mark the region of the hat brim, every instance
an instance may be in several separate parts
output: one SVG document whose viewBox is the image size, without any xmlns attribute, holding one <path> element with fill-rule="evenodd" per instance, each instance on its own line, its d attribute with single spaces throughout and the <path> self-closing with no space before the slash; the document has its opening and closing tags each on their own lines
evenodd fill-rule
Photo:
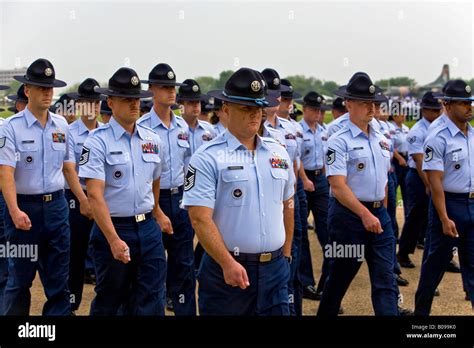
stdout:
<svg viewBox="0 0 474 348">
<path fill-rule="evenodd" d="M 9 86 L 1 85 L 0 86 L 0 90 L 7 90 L 11 88 Z"/>
<path fill-rule="evenodd" d="M 23 102 L 27 103 L 28 101 L 28 99 L 20 98 L 19 99 L 18 95 L 10 95 L 6 97 L 11 101 L 19 102 Z"/>
<path fill-rule="evenodd" d="M 442 108 L 442 106 L 440 105 L 438 106 L 426 104 L 420 103 L 420 108 L 436 110 L 441 110 Z"/>
<path fill-rule="evenodd" d="M 18 112 L 16 108 L 17 107 L 10 107 L 6 110 L 13 112 L 13 113 L 17 113 Z"/>
<path fill-rule="evenodd" d="M 355 95 L 347 92 L 346 88 L 342 88 L 334 92 L 334 94 L 340 97 L 342 97 L 346 99 L 354 100 L 369 101 L 378 102 L 382 102 L 386 101 L 386 97 L 383 97 L 385 96 L 379 94 L 375 94 L 370 96 L 365 96 Z"/>
<path fill-rule="evenodd" d="M 106 96 L 111 96 L 136 99 L 148 98 L 153 96 L 153 93 L 150 91 L 146 91 L 142 90 L 137 94 L 129 94 L 118 91 L 110 90 L 112 89 L 102 88 L 95 88 L 94 90 L 98 93 L 102 94 Z"/>
<path fill-rule="evenodd" d="M 464 101 L 474 101 L 474 96 L 468 97 L 454 97 L 444 96 L 440 96 L 436 98 L 441 100 Z"/>
<path fill-rule="evenodd" d="M 175 82 L 171 81 L 161 80 L 142 80 L 139 82 L 150 85 L 167 86 L 186 86 L 186 84 L 182 83 Z"/>
<path fill-rule="evenodd" d="M 293 99 L 298 99 L 302 97 L 302 95 L 301 94 L 297 92 L 293 92 L 292 95 L 293 96 L 289 96 L 281 95 L 282 98 Z"/>
<path fill-rule="evenodd" d="M 27 79 L 23 76 L 13 76 L 14 79 L 18 81 L 27 85 L 32 85 L 41 87 L 54 88 L 64 87 L 67 86 L 66 82 L 65 82 L 61 80 L 54 79 L 53 82 L 49 83 L 45 83 L 37 81 L 35 81 Z"/>
<path fill-rule="evenodd" d="M 216 91 L 209 91 L 207 94 L 212 97 L 219 99 L 222 101 L 235 104 L 249 106 L 255 106 L 264 108 L 277 106 L 280 104 L 278 100 L 274 97 L 270 95 L 265 96 L 265 100 L 268 104 L 269 105 L 262 106 L 250 100 L 241 100 L 229 98 L 224 95 L 222 90 L 218 90 Z"/>
<path fill-rule="evenodd" d="M 177 100 L 180 101 L 203 101 L 202 98 L 202 96 L 180 96 L 178 93 L 177 98 Z"/>
<path fill-rule="evenodd" d="M 67 95 L 68 97 L 77 101 L 77 100 L 92 101 L 105 101 L 106 99 L 107 98 L 103 95 L 93 96 L 85 96 L 81 95 L 78 93 L 68 93 Z"/>
</svg>

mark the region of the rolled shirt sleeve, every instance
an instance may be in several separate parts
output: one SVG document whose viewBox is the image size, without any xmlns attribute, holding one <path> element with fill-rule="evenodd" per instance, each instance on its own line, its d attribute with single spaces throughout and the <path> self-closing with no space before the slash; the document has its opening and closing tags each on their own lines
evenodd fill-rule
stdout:
<svg viewBox="0 0 474 348">
<path fill-rule="evenodd" d="M 213 159 L 203 152 L 199 151 L 192 156 L 186 174 L 184 186 L 183 205 L 186 208 L 190 206 L 205 206 L 214 209 L 216 199 L 217 183 L 218 174 L 215 169 Z"/>
<path fill-rule="evenodd" d="M 92 135 L 88 137 L 83 146 L 83 147 L 79 164 L 79 177 L 85 179 L 96 179 L 100 180 L 105 181 L 105 148 L 100 139 Z"/>
</svg>

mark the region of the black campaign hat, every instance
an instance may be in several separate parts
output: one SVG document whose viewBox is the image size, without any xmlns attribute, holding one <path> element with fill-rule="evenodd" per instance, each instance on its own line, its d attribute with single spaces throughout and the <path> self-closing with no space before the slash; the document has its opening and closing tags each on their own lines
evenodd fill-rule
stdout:
<svg viewBox="0 0 474 348">
<path fill-rule="evenodd" d="M 437 98 L 443 100 L 464 101 L 474 101 L 474 97 L 472 95 L 472 90 L 470 86 L 466 82 L 462 80 L 453 80 L 447 82 L 443 89 L 443 94 Z"/>
<path fill-rule="evenodd" d="M 383 90 L 373 84 L 371 79 L 366 73 L 362 72 L 357 72 L 352 76 L 347 85 L 341 86 L 337 91 L 333 92 L 338 96 L 348 99 L 368 101 L 381 102 L 385 101 L 385 98 L 381 94 Z"/>
<path fill-rule="evenodd" d="M 152 84 L 162 86 L 182 86 L 185 84 L 176 82 L 176 76 L 171 66 L 165 63 L 159 63 L 150 71 L 149 75 L 148 80 L 142 80 L 141 83 Z"/>
<path fill-rule="evenodd" d="M 265 82 L 262 78 L 262 76 L 258 71 L 248 68 L 241 68 L 229 77 L 225 85 L 224 90 L 211 91 L 207 94 L 222 101 L 236 104 L 250 106 L 271 107 L 279 105 L 278 99 L 265 94 Z"/>
<path fill-rule="evenodd" d="M 289 88 L 289 91 L 282 91 L 281 93 L 281 97 L 283 98 L 296 99 L 301 97 L 301 94 L 297 92 L 295 92 L 293 87 L 291 83 L 288 79 L 281 79 L 281 85 Z"/>
<path fill-rule="evenodd" d="M 122 67 L 114 73 L 112 77 L 109 80 L 108 88 L 95 88 L 96 92 L 109 96 L 114 96 L 128 98 L 135 98 L 135 99 L 152 97 L 153 93 L 149 91 L 145 91 L 141 89 L 141 85 L 140 80 L 137 74 L 132 68 Z"/>
<path fill-rule="evenodd" d="M 330 106 L 325 104 L 325 98 L 321 95 L 318 93 L 314 91 L 310 91 L 305 95 L 303 99 L 299 99 L 297 102 L 307 107 L 316 108 L 323 110 L 331 110 Z"/>
<path fill-rule="evenodd" d="M 282 84 L 281 81 L 280 77 L 277 71 L 271 68 L 266 68 L 260 73 L 262 74 L 267 86 L 268 90 L 274 91 L 285 92 L 289 92 L 290 90 L 291 89 L 287 86 Z"/>
<path fill-rule="evenodd" d="M 60 98 L 48 109 L 52 112 L 55 113 L 62 112 L 62 114 L 68 113 L 66 114 L 71 115 L 75 114 L 75 109 L 74 102 L 72 98 L 70 98 L 68 94 L 64 94 L 60 96 Z"/>
<path fill-rule="evenodd" d="M 177 97 L 178 102 L 179 101 L 201 101 L 203 96 L 201 92 L 201 89 L 199 85 L 196 80 L 190 79 L 186 79 L 183 83 L 183 84 L 179 89 Z"/>
<path fill-rule="evenodd" d="M 27 103 L 28 102 L 28 98 L 25 94 L 24 89 L 24 84 L 22 84 L 18 89 L 16 94 L 7 96 L 7 98 L 13 101 L 18 101 Z"/>
<path fill-rule="evenodd" d="M 340 110 L 341 111 L 347 112 L 344 99 L 340 97 L 336 97 L 338 98 L 335 98 L 332 104 L 332 109 Z"/>
<path fill-rule="evenodd" d="M 0 85 L 0 90 L 6 90 L 10 89 L 10 87 L 5 85 Z"/>
<path fill-rule="evenodd" d="M 100 108 L 100 114 L 111 115 L 112 115 L 112 111 L 108 105 L 107 101 L 105 100 L 104 99 L 101 103 Z"/>
<path fill-rule="evenodd" d="M 441 94 L 435 92 L 427 91 L 423 96 L 420 105 L 421 108 L 439 110 L 443 109 L 442 108 L 442 106 L 439 100 L 441 95 Z"/>
<path fill-rule="evenodd" d="M 77 93 L 69 93 L 68 95 L 71 99 L 78 100 L 98 101 L 105 100 L 105 97 L 100 94 L 101 93 L 96 92 L 95 88 L 100 88 L 99 84 L 96 80 L 91 78 L 88 78 L 79 85 Z"/>
<path fill-rule="evenodd" d="M 14 76 L 14 79 L 25 84 L 38 86 L 43 87 L 63 87 L 67 85 L 64 81 L 59 80 L 55 79 L 55 71 L 53 66 L 51 62 L 46 59 L 40 58 L 33 62 L 28 68 L 24 76 Z"/>
</svg>

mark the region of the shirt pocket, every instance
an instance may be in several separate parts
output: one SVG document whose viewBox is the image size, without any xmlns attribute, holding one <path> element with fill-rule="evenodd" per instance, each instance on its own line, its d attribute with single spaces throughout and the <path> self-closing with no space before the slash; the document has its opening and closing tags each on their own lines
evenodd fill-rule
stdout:
<svg viewBox="0 0 474 348">
<path fill-rule="evenodd" d="M 122 187 L 128 184 L 130 178 L 130 174 L 129 161 L 125 154 L 121 153 L 112 153 L 114 152 L 106 154 L 106 161 L 107 165 L 106 170 L 106 184 L 115 187 Z"/>
<path fill-rule="evenodd" d="M 274 202 L 277 203 L 281 203 L 283 200 L 285 187 L 289 178 L 289 175 L 288 170 L 292 170 L 290 166 L 290 169 L 287 170 L 279 168 L 272 168 L 270 169 L 272 177 L 273 186 L 273 190 L 272 194 Z"/>
<path fill-rule="evenodd" d="M 142 155 L 142 159 L 143 159 L 145 165 L 144 166 L 145 172 L 140 174 L 146 175 L 146 178 L 152 180 L 153 182 L 153 174 L 156 168 L 160 166 L 161 166 L 161 160 L 159 155 L 158 154 L 154 154 L 146 153 L 148 154 L 143 153 Z"/>
<path fill-rule="evenodd" d="M 449 168 L 456 172 L 464 167 L 469 165 L 467 159 L 467 153 L 461 149 L 457 149 L 450 152 L 448 152 L 446 157 L 448 161 L 447 160 L 448 164 Z"/>
<path fill-rule="evenodd" d="M 348 175 L 364 175 L 367 171 L 367 166 L 369 163 L 369 154 L 363 149 L 353 149 L 348 151 L 348 163 L 347 167 L 348 171 Z"/>
<path fill-rule="evenodd" d="M 52 146 L 53 152 L 52 150 L 53 158 L 53 164 L 55 168 L 61 168 L 63 164 L 67 148 L 67 143 L 61 143 L 51 142 Z"/>
<path fill-rule="evenodd" d="M 225 206 L 244 206 L 249 205 L 250 199 L 250 191 L 249 178 L 248 173 L 244 170 L 231 170 L 227 169 L 222 171 L 222 179 L 223 183 L 222 187 L 222 191 L 225 196 L 224 201 Z"/>
<path fill-rule="evenodd" d="M 38 145 L 36 142 L 22 142 L 18 144 L 19 159 L 17 157 L 18 162 L 16 167 L 29 170 L 38 169 L 40 164 L 41 159 L 40 157 Z"/>
</svg>

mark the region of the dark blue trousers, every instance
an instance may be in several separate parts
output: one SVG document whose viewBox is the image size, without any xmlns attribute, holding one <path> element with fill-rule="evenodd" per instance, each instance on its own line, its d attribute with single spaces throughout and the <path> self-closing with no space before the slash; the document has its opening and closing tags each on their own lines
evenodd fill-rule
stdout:
<svg viewBox="0 0 474 348">
<path fill-rule="evenodd" d="M 43 315 L 71 315 L 71 310 L 68 284 L 69 262 L 70 236 L 68 217 L 69 210 L 62 191 L 60 197 L 48 202 L 34 202 L 18 197 L 18 207 L 29 216 L 32 226 L 29 231 L 20 230 L 16 229 L 10 215 L 6 212 L 5 217 L 6 240 L 12 245 L 33 245 L 37 247 L 39 257 L 36 261 L 30 258 L 8 258 L 8 279 L 4 295 L 4 314 L 9 315 L 29 315 L 31 299 L 30 288 L 38 270 L 47 300 L 43 308 Z"/>
<path fill-rule="evenodd" d="M 397 160 L 393 160 L 393 163 L 395 170 L 397 180 L 396 181 L 395 191 L 397 191 L 399 185 L 400 187 L 403 202 L 405 218 L 406 218 L 408 210 L 407 199 L 407 193 L 408 195 L 406 184 L 406 177 L 408 173 L 409 169 L 409 167 L 404 167 L 400 166 Z M 408 163 L 408 157 L 403 155 L 402 156 Z"/>
<path fill-rule="evenodd" d="M 95 289 L 96 295 L 91 305 L 90 315 L 101 315 L 114 316 L 119 313 L 132 316 L 147 316 L 164 315 L 164 305 L 166 270 L 166 263 L 160 228 L 153 217 L 141 222 L 126 222 L 114 223 L 117 234 L 129 246 L 131 261 L 126 264 L 114 259 L 110 246 L 105 237 L 97 225 L 93 225 L 90 242 L 92 246 L 97 282 Z"/>
<path fill-rule="evenodd" d="M 173 301 L 174 311 L 176 315 L 183 315 L 192 316 L 196 315 L 196 299 L 195 295 L 196 283 L 193 244 L 194 232 L 187 211 L 180 208 L 183 192 L 181 186 L 177 194 L 171 194 L 169 190 L 161 190 L 159 202 L 162 210 L 168 216 L 172 223 L 174 235 L 163 234 L 163 240 L 165 248 L 167 251 L 167 280 L 166 284 L 167 292 Z"/>
<path fill-rule="evenodd" d="M 442 230 L 442 225 L 439 219 L 436 209 L 430 200 L 428 236 L 426 240 L 428 247 L 427 251 L 422 267 L 418 286 L 415 297 L 415 315 L 429 315 L 430 313 L 435 290 L 442 279 L 447 267 L 453 256 L 453 249 L 457 247 L 459 257 L 462 275 L 465 290 L 469 293 L 473 307 L 474 309 L 474 199 L 470 199 L 464 195 L 450 194 L 446 192 L 446 207 L 449 218 L 455 222 L 457 230 L 459 234 L 459 238 L 453 238 L 444 234 Z"/>
<path fill-rule="evenodd" d="M 8 277 L 8 263 L 7 258 L 0 257 L 0 316 L 3 312 L 3 302 L 4 292 L 6 285 Z M 0 245 L 5 245 L 6 240 L 5 233 L 4 215 L 7 213 L 6 204 L 3 196 L 0 192 Z"/>
<path fill-rule="evenodd" d="M 297 185 L 297 191 L 294 197 L 294 231 L 292 245 L 292 261 L 290 265 L 290 277 L 288 285 L 290 313 L 293 316 L 302 315 L 302 299 L 303 289 L 299 277 L 299 262 L 300 258 L 299 255 L 301 247 L 301 229 L 300 206 L 298 195 L 298 184 L 302 181 L 298 180 Z"/>
<path fill-rule="evenodd" d="M 372 302 L 375 315 L 385 315 L 398 316 L 398 290 L 393 272 L 394 238 L 390 219 L 384 207 L 368 209 L 380 220 L 384 233 L 377 234 L 366 231 L 360 218 L 332 197 L 330 201 L 328 218 L 330 246 L 352 247 L 363 246 L 364 257 L 368 265 L 372 291 Z M 337 316 L 343 297 L 362 264 L 355 255 L 344 255 L 340 257 L 330 258 L 329 273 L 318 312 L 319 316 Z"/>
<path fill-rule="evenodd" d="M 68 283 L 71 294 L 70 298 L 71 302 L 71 309 L 75 311 L 79 308 L 82 298 L 84 282 L 84 275 L 86 259 L 88 250 L 91 231 L 93 224 L 93 220 L 90 220 L 80 213 L 80 206 L 79 202 L 71 190 L 66 190 L 65 194 L 69 207 L 69 220 L 71 236 L 70 237 L 70 251 L 69 274 L 69 279 Z"/>
<path fill-rule="evenodd" d="M 222 268 L 208 254 L 204 253 L 198 276 L 199 286 L 198 293 L 199 309 L 200 315 L 207 316 L 213 315 L 249 316 L 289 316 L 288 283 L 290 275 L 290 265 L 283 255 L 267 263 L 249 262 L 242 264 L 246 270 L 250 284 L 245 290 L 225 284 Z"/>
<path fill-rule="evenodd" d="M 420 234 L 425 235 L 428 221 L 428 206 L 429 198 L 426 194 L 423 182 L 419 176 L 417 170 L 411 168 L 408 173 L 406 179 L 406 194 L 404 198 L 407 202 L 407 213 L 405 214 L 406 218 L 403 228 L 399 243 L 399 248 L 398 255 L 405 256 L 414 253 Z"/>
<path fill-rule="evenodd" d="M 397 239 L 399 235 L 399 230 L 398 223 L 396 218 L 397 200 L 397 178 L 395 172 L 388 172 L 388 197 L 387 211 L 390 217 L 392 224 L 392 228 Z"/>
<path fill-rule="evenodd" d="M 308 207 L 308 214 L 311 211 L 315 220 L 315 230 L 320 244 L 323 251 L 323 258 L 322 271 L 317 288 L 318 292 L 323 291 L 324 285 L 328 275 L 328 268 L 329 264 L 327 260 L 324 256 L 324 249 L 328 241 L 328 224 L 327 220 L 328 212 L 329 185 L 326 176 L 322 173 L 315 175 L 314 171 L 306 171 L 306 174 L 310 180 L 315 184 L 315 192 L 306 192 Z M 304 272 L 313 271 L 306 265 L 311 263 L 311 254 L 307 254 L 303 253 L 300 269 Z M 306 278 L 309 279 L 309 273 Z M 308 244 L 308 252 L 309 250 L 309 242 Z M 310 285 L 308 284 L 302 283 L 305 285 Z"/>
</svg>

